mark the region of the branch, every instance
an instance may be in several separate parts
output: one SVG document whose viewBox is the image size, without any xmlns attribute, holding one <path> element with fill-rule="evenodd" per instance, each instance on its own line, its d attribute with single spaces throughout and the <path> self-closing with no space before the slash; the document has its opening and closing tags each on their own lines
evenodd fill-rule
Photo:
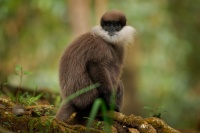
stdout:
<svg viewBox="0 0 200 133">
<path fill-rule="evenodd" d="M 15 105 L 11 102 L 5 99 L 0 98 L 0 130 L 1 132 L 3 127 L 7 132 L 7 130 L 15 132 L 59 132 L 69 132 L 73 133 L 86 132 L 88 131 L 94 133 L 101 133 L 105 131 L 101 131 L 105 128 L 105 123 L 101 121 L 97 120 L 94 121 L 91 128 L 86 127 L 77 122 L 73 124 L 73 121 L 75 121 L 76 116 L 74 113 L 67 121 L 67 123 L 62 122 L 54 118 L 53 114 L 54 115 L 56 111 L 52 106 L 48 105 L 42 105 L 22 107 L 20 108 L 20 106 L 21 105 Z M 174 129 L 169 126 L 162 120 L 158 118 L 152 117 L 144 119 L 142 117 L 133 115 L 127 116 L 123 114 L 118 112 L 113 112 L 115 113 L 108 113 L 108 117 L 112 118 L 113 119 L 112 132 L 117 133 L 117 132 L 140 133 L 180 133 L 180 132 Z M 24 109 L 23 110 L 21 114 L 17 116 L 16 115 L 13 110 L 18 109 L 20 110 Z M 18 108 L 17 108 L 14 107 L 19 106 Z"/>
</svg>

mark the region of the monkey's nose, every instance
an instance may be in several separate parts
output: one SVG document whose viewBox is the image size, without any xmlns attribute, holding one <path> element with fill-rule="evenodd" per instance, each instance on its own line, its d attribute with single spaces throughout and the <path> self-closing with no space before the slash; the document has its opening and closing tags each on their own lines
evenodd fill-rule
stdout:
<svg viewBox="0 0 200 133">
<path fill-rule="evenodd" d="M 108 32 L 109 37 L 110 36 L 114 36 L 116 34 L 113 32 Z"/>
<path fill-rule="evenodd" d="M 115 27 L 111 25 L 108 30 L 108 35 L 112 36 L 115 35 Z"/>
</svg>

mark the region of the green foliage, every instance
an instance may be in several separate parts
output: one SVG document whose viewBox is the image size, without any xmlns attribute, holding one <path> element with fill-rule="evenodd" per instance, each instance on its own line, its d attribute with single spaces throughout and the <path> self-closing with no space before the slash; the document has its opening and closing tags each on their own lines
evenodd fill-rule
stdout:
<svg viewBox="0 0 200 133">
<path fill-rule="evenodd" d="M 46 128 L 45 128 L 47 133 L 50 131 L 51 125 L 53 121 L 55 118 L 54 116 L 52 117 L 45 122 Z M 45 131 L 43 129 L 40 131 Z"/>
<path fill-rule="evenodd" d="M 0 89 L 4 88 L 2 87 L 8 84 L 6 83 L 1 83 L 0 81 Z"/>
<path fill-rule="evenodd" d="M 27 92 L 26 92 L 23 94 L 19 95 L 19 101 L 18 102 L 22 105 L 28 106 L 33 105 L 35 105 L 37 100 L 39 100 L 42 96 L 44 94 L 39 94 L 35 96 L 31 95 Z"/>
<path fill-rule="evenodd" d="M 1 89 L 2 91 L 3 87 L 7 85 L 7 83 L 1 83 L 0 81 L 0 97 L 2 94 Z"/>
<path fill-rule="evenodd" d="M 22 66 L 18 65 L 16 65 L 15 68 L 15 75 L 19 76 L 20 80 L 19 84 L 19 88 L 20 88 L 22 84 L 23 76 L 29 75 L 32 73 L 30 71 L 24 70 Z"/>
<path fill-rule="evenodd" d="M 21 105 L 27 106 L 36 105 L 37 103 L 35 102 L 41 98 L 43 94 L 39 94 L 35 96 L 31 94 L 30 94 L 27 92 L 24 93 L 22 94 L 23 93 L 19 93 L 18 97 L 14 96 L 15 95 L 11 93 L 7 93 L 7 94 L 12 102 L 16 102 Z"/>
<path fill-rule="evenodd" d="M 98 113 L 98 112 L 100 108 L 103 116 L 103 119 L 105 123 L 105 129 L 104 127 L 105 132 L 110 133 L 111 131 L 111 126 L 113 122 L 113 119 L 108 117 L 107 114 L 109 110 L 110 114 L 113 110 L 114 112 L 115 104 L 115 92 L 113 92 L 111 97 L 111 101 L 110 108 L 108 109 L 103 99 L 100 98 L 95 100 L 92 107 L 89 117 L 87 118 L 88 120 L 87 127 L 91 127 L 94 120 Z M 63 106 L 61 105 L 65 104 L 71 100 L 72 100 L 77 97 L 83 94 L 92 90 L 93 89 L 99 89 L 97 88 L 101 85 L 98 83 L 91 85 L 76 92 L 72 94 L 65 99 L 63 101 L 60 106 Z M 100 121 L 96 126 L 98 127 L 101 123 Z"/>
<path fill-rule="evenodd" d="M 22 94 L 21 95 L 20 90 L 22 83 L 23 77 L 27 75 L 30 75 L 31 73 L 30 71 L 24 70 L 22 66 L 18 65 L 16 65 L 15 68 L 15 75 L 19 76 L 20 81 L 19 84 L 19 88 L 18 88 L 16 96 L 15 96 L 12 94 L 8 94 L 13 102 L 14 101 L 15 101 L 21 105 L 29 106 L 32 105 L 36 104 L 36 101 L 44 94 L 38 94 L 36 97 L 35 94 L 37 90 L 37 86 L 35 89 L 33 93 L 34 94 L 28 94 L 30 93 L 26 92 Z"/>
<path fill-rule="evenodd" d="M 129 58 L 128 61 L 134 60 L 134 64 L 136 64 L 136 68 L 137 73 L 136 77 L 138 94 L 137 95 L 142 105 L 149 106 L 161 105 L 165 106 L 168 111 L 166 115 L 162 116 L 162 118 L 175 128 L 196 128 L 197 124 L 194 123 L 197 122 L 196 116 L 199 114 L 200 108 L 196 106 L 200 104 L 199 92 L 197 95 L 199 88 L 200 70 L 199 72 L 200 64 L 200 38 L 198 37 L 200 33 L 199 18 L 199 7 L 200 1 L 198 0 L 191 1 L 183 0 L 182 1 L 176 0 L 147 1 L 143 0 L 136 0 L 118 1 L 116 5 L 116 0 L 111 0 L 109 5 L 110 9 L 119 9 L 123 11 L 127 14 L 128 25 L 131 25 L 135 27 L 138 33 L 138 39 L 135 45 L 136 53 L 135 58 Z M 141 115 L 147 116 L 149 112 L 145 112 Z"/>
<path fill-rule="evenodd" d="M 58 108 L 59 108 L 60 104 L 61 98 L 60 96 L 57 96 L 54 102 L 54 106 Z"/>
<path fill-rule="evenodd" d="M 34 133 L 35 132 L 34 127 L 37 126 L 38 128 L 37 127 L 37 132 L 48 133 L 50 131 L 51 125 L 53 121 L 55 118 L 53 117 L 49 119 L 46 119 L 45 121 L 42 119 L 31 119 L 28 124 L 29 128 L 29 132 L 32 133 Z"/>
<path fill-rule="evenodd" d="M 108 111 L 111 111 L 107 109 L 106 105 L 103 99 L 96 99 L 91 110 L 88 120 L 87 127 L 91 127 L 92 124 L 94 120 L 98 113 L 100 107 L 101 109 L 101 111 L 103 115 L 103 119 L 105 123 L 105 129 L 104 127 L 105 132 L 110 133 L 111 133 L 111 126 L 113 122 L 113 119 L 107 117 L 107 115 Z"/>
<path fill-rule="evenodd" d="M 98 121 L 96 125 L 96 129 L 97 128 L 103 123 L 100 121 Z"/>
<path fill-rule="evenodd" d="M 154 117 L 161 118 L 161 116 L 165 111 L 166 113 L 165 107 L 161 107 L 163 106 L 159 107 L 153 107 L 155 108 L 149 107 L 144 107 L 144 109 L 149 111 L 150 113 L 150 117 Z"/>
<path fill-rule="evenodd" d="M 63 51 L 63 47 L 67 45 L 71 38 L 71 34 L 69 31 L 69 22 L 67 13 L 66 2 L 65 0 L 54 1 L 38 0 L 29 0 L 25 2 L 22 0 L 15 1 L 13 0 L 1 0 L 0 3 L 0 53 L 1 68 L 0 66 L 0 81 L 6 81 L 8 76 L 8 83 L 17 84 L 14 80 L 16 80 L 15 77 L 10 74 L 12 70 L 11 67 L 15 65 L 16 62 L 27 68 L 31 66 L 34 70 L 34 75 L 31 75 L 31 79 L 24 78 L 23 86 L 24 85 L 31 88 L 34 84 L 40 84 L 40 86 L 46 86 L 50 88 L 58 88 L 58 80 L 57 71 L 57 61 L 60 56 L 61 51 Z M 51 80 L 47 78 L 52 77 Z"/>
<path fill-rule="evenodd" d="M 95 118 L 98 114 L 99 109 L 101 109 L 102 117 L 103 115 L 104 125 L 105 123 L 103 130 L 108 133 L 111 133 L 111 125 L 113 124 L 113 120 L 112 117 L 111 118 L 108 117 L 108 113 L 110 113 L 110 117 L 111 116 L 112 116 L 111 114 L 112 114 L 115 108 L 116 102 L 115 104 L 116 99 L 116 95 L 114 91 L 113 91 L 111 96 L 111 100 L 110 98 L 111 102 L 109 108 L 110 109 L 108 109 L 104 100 L 100 98 L 95 100 L 95 102 L 93 104 L 88 120 L 87 127 L 90 127 L 92 124 Z M 96 126 L 98 127 L 101 123 L 99 121 Z"/>
<path fill-rule="evenodd" d="M 20 89 L 22 84 L 23 77 L 26 75 L 30 75 L 31 73 L 31 72 L 24 70 L 22 66 L 18 65 L 16 65 L 15 68 L 15 73 L 18 77 L 19 76 L 20 81 L 19 82 L 19 87 L 16 94 L 16 100 L 17 102 L 23 102 L 21 101 L 20 101 Z M 24 98 L 21 99 L 22 100 Z"/>
</svg>

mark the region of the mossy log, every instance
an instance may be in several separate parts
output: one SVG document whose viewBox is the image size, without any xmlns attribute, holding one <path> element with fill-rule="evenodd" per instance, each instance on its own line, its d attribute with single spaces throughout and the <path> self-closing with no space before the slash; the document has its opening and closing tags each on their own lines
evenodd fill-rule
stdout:
<svg viewBox="0 0 200 133">
<path fill-rule="evenodd" d="M 64 133 L 68 132 L 73 133 L 78 133 L 87 131 L 95 133 L 99 133 L 103 132 L 92 128 L 86 128 L 85 126 L 79 125 L 69 125 L 54 118 L 54 116 L 45 116 L 46 112 L 53 111 L 55 110 L 51 107 L 53 106 L 46 105 L 36 106 L 32 106 L 24 107 L 25 110 L 23 115 L 17 116 L 13 113 L 13 109 L 16 105 L 8 100 L 0 98 L 0 126 L 1 130 L 6 130 L 14 132 L 31 132 L 29 133 L 41 132 L 48 133 L 46 132 L 53 133 L 51 132 L 60 133 Z M 35 115 L 36 112 L 39 115 Z"/>
<path fill-rule="evenodd" d="M 0 95 L 1 93 L 5 95 L 15 94 L 19 93 L 18 92 L 19 89 L 21 94 L 27 93 L 30 94 L 34 94 L 36 96 L 40 94 L 42 94 L 42 97 L 41 95 L 40 100 L 44 100 L 49 102 L 47 103 L 54 104 L 55 101 L 58 95 L 59 97 L 60 93 L 57 91 L 52 91 L 47 88 L 41 88 L 37 89 L 37 92 L 36 89 L 34 89 L 23 87 L 14 86 L 7 84 L 9 85 L 1 86 L 0 87 Z"/>
<path fill-rule="evenodd" d="M 52 116 L 50 115 L 55 114 L 55 110 L 52 106 L 46 105 L 30 106 L 21 108 L 20 110 L 24 110 L 25 111 L 19 114 L 21 115 L 15 115 L 17 114 L 14 109 L 14 108 L 19 105 L 16 105 L 8 100 L 0 98 L 0 133 L 3 129 L 5 133 L 5 130 L 14 132 L 42 132 L 47 133 L 47 132 L 51 133 L 53 132 L 64 133 L 68 132 L 73 133 L 87 132 L 88 131 L 92 133 L 101 133 L 105 132 L 102 130 L 97 126 L 93 126 L 90 128 L 84 126 L 77 123 L 73 125 L 73 124 L 66 123 L 59 121 Z M 180 132 L 172 128 L 166 124 L 163 120 L 153 117 L 148 118 L 144 119 L 142 117 L 133 115 L 127 116 L 121 113 L 115 112 L 113 113 L 108 113 L 109 117 L 113 118 L 114 121 L 111 130 L 114 133 L 169 133 L 180 133 Z M 93 125 L 97 125 L 98 121 L 99 120 L 95 120 Z M 74 117 L 70 117 L 72 122 Z M 102 126 L 104 125 L 103 123 Z"/>
<path fill-rule="evenodd" d="M 146 118 L 145 121 L 151 125 L 156 129 L 157 133 L 181 133 L 179 131 L 175 130 L 169 126 L 162 120 L 158 118 L 154 117 L 148 117 L 150 118 Z"/>
</svg>

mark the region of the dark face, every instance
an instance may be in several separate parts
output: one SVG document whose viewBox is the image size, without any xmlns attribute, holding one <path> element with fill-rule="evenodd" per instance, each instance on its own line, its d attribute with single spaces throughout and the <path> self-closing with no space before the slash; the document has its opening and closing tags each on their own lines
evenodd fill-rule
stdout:
<svg viewBox="0 0 200 133">
<path fill-rule="evenodd" d="M 107 31 L 110 36 L 116 35 L 114 34 L 119 31 L 123 28 L 124 25 L 121 24 L 120 21 L 104 21 L 104 23 L 103 21 L 101 25 L 104 30 Z"/>
</svg>

